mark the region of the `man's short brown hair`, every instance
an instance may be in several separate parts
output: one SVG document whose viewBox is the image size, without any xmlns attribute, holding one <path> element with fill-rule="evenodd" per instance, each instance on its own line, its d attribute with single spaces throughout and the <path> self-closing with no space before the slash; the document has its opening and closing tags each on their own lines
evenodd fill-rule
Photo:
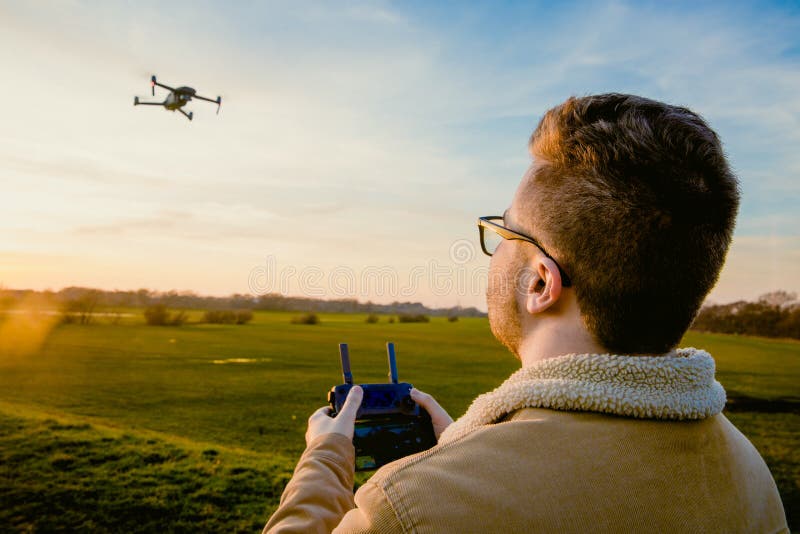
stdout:
<svg viewBox="0 0 800 534">
<path fill-rule="evenodd" d="M 529 140 L 532 155 L 542 163 L 534 178 L 536 190 L 533 224 L 546 235 L 559 262 L 572 279 L 577 301 L 589 331 L 607 350 L 624 354 L 660 354 L 675 347 L 693 320 L 703 300 L 717 280 L 730 243 L 739 201 L 738 183 L 725 158 L 719 138 L 700 116 L 688 109 L 626 94 L 608 94 L 569 99 L 546 113 Z"/>
</svg>

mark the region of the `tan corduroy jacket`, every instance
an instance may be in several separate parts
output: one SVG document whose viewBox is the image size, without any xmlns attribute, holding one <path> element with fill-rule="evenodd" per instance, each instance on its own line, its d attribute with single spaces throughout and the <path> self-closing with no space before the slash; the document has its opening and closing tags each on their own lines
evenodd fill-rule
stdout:
<svg viewBox="0 0 800 534">
<path fill-rule="evenodd" d="M 354 452 L 352 443 L 342 434 L 326 434 L 309 444 L 283 494 L 279 507 L 265 528 L 265 532 L 415 532 L 458 533 L 483 532 L 684 532 L 765 533 L 788 532 L 783 507 L 771 474 L 753 445 L 721 414 L 697 421 L 673 421 L 636 419 L 598 413 L 525 408 L 508 415 L 502 422 L 484 427 L 461 438 L 384 466 L 352 496 Z"/>
<path fill-rule="evenodd" d="M 436 447 L 383 466 L 352 498 L 354 446 L 343 434 L 326 434 L 312 441 L 303 455 L 265 532 L 416 532 L 420 533 L 523 532 L 671 532 L 772 533 L 788 531 L 780 497 L 768 468 L 754 447 L 721 413 L 725 403 L 725 390 L 715 379 L 715 361 L 706 351 L 685 347 L 654 358 L 606 354 L 570 354 L 542 360 L 513 373 L 501 386 L 476 398 L 465 414 L 443 432 Z"/>
</svg>

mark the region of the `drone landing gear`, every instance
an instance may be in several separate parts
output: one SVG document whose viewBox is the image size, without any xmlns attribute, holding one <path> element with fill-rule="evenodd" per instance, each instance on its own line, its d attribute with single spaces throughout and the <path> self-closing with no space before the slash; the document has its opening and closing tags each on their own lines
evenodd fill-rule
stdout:
<svg viewBox="0 0 800 534">
<path fill-rule="evenodd" d="M 178 111 L 179 111 L 191 121 L 193 116 L 193 112 L 186 113 L 184 110 L 179 108 Z"/>
</svg>

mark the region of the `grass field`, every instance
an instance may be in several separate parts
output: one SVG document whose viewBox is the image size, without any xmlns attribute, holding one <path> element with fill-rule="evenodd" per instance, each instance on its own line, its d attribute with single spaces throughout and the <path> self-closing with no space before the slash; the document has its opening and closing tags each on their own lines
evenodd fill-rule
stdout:
<svg viewBox="0 0 800 534">
<path fill-rule="evenodd" d="M 274 507 L 301 451 L 308 414 L 325 403 L 327 389 L 341 381 L 337 343 L 349 342 L 355 380 L 369 382 L 386 381 L 385 341 L 396 342 L 400 377 L 433 394 L 454 417 L 464 412 L 474 396 L 498 386 L 516 367 L 516 362 L 491 336 L 486 319 L 463 319 L 453 323 L 437 317 L 426 323 L 365 324 L 365 315 L 321 314 L 321 325 L 290 325 L 291 313 L 261 312 L 247 325 L 188 325 L 181 327 L 145 327 L 139 315 L 125 316 L 120 324 L 62 325 L 52 329 L 41 347 L 25 354 L 0 354 L 0 523 L 24 532 L 82 528 L 98 531 L 188 531 L 252 531 L 263 526 Z M 727 416 L 749 436 L 765 458 L 777 480 L 792 524 L 800 526 L 800 413 L 799 408 L 800 342 L 690 333 L 682 345 L 708 349 L 717 360 L 718 376 L 734 401 Z"/>
</svg>

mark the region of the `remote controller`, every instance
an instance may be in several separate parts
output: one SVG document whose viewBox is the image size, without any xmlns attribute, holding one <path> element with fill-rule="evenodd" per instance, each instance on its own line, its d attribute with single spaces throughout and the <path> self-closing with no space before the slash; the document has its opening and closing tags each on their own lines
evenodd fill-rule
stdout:
<svg viewBox="0 0 800 534">
<path fill-rule="evenodd" d="M 363 398 L 357 413 L 353 441 L 356 453 L 356 471 L 373 470 L 399 458 L 425 450 L 435 445 L 436 440 L 429 414 L 410 397 L 411 383 L 398 382 L 398 377 L 394 344 L 389 342 L 387 346 L 390 383 L 374 384 L 359 384 L 363 391 Z M 341 343 L 339 347 L 344 383 L 331 389 L 327 397 L 331 407 L 331 417 L 335 417 L 341 409 L 350 390 L 354 386 L 350 365 L 349 350 L 347 344 Z"/>
</svg>

